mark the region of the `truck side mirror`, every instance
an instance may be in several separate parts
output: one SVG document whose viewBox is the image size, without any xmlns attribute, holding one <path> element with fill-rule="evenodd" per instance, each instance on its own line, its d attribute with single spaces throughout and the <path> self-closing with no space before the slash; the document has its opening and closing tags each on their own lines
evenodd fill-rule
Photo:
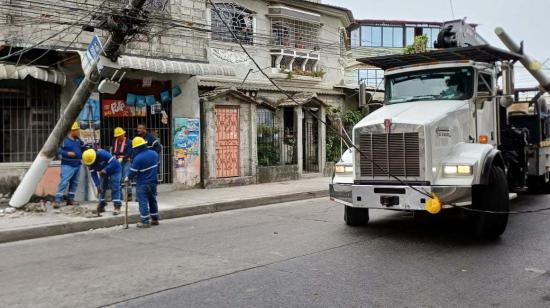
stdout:
<svg viewBox="0 0 550 308">
<path fill-rule="evenodd" d="M 498 101 L 501 107 L 507 108 L 513 104 L 514 102 L 514 97 L 511 95 L 504 95 L 499 97 L 498 96 Z"/>
</svg>

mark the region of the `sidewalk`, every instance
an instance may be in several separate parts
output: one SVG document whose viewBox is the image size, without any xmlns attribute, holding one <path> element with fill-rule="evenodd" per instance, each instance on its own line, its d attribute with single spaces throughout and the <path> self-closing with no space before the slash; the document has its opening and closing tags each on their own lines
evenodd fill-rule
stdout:
<svg viewBox="0 0 550 308">
<path fill-rule="evenodd" d="M 258 206 L 328 196 L 328 187 L 329 179 L 325 177 L 320 177 L 295 181 L 213 189 L 200 189 L 165 192 L 161 192 L 158 197 L 161 220 Z M 102 214 L 102 217 L 96 217 L 91 212 L 95 207 L 95 202 L 75 207 L 64 207 L 60 210 L 54 210 L 50 205 L 37 207 L 37 210 L 27 212 L 19 210 L 12 214 L 6 214 L 0 217 L 0 243 L 86 231 L 92 229 L 111 227 L 123 224 L 123 216 L 112 216 L 112 203 L 107 208 L 107 212 Z M 139 215 L 137 202 L 129 202 L 129 223 L 137 223 Z"/>
</svg>

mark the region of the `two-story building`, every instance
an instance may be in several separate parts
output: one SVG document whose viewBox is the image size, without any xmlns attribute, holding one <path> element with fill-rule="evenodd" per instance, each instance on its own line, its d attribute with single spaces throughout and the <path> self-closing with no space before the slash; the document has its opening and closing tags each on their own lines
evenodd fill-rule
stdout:
<svg viewBox="0 0 550 308">
<path fill-rule="evenodd" d="M 177 183 L 189 188 L 200 183 L 200 117 L 197 75 L 231 77 L 235 75 L 234 67 L 208 64 L 210 29 L 210 11 L 203 0 L 148 0 L 144 7 L 150 14 L 140 33 L 132 38 L 122 51 L 117 63 L 120 68 L 116 80 L 124 75 L 119 91 L 114 95 L 94 92 L 79 118 L 83 139 L 107 149 L 113 143 L 113 128 L 122 126 L 131 138 L 135 136 L 136 125 L 143 123 L 159 138 L 163 146 L 159 179 L 163 183 Z M 128 0 L 52 1 L 10 0 L 0 2 L 0 98 L 0 194 L 9 193 L 17 186 L 20 176 L 25 172 L 42 146 L 71 97 L 89 65 L 86 51 L 95 36 L 104 43 L 107 37 L 106 25 L 118 22 L 116 16 L 127 4 Z M 48 170 L 36 193 L 40 195 L 53 195 L 58 182 L 59 172 L 58 164 L 54 163 Z"/>
<path fill-rule="evenodd" d="M 341 84 L 344 76 L 346 29 L 354 21 L 350 10 L 314 1 L 292 0 L 258 1 L 254 0 L 239 0 L 223 2 L 218 0 L 213 8 L 209 6 L 209 21 L 212 31 L 207 60 L 213 65 L 231 65 L 237 73 L 233 78 L 206 75 L 198 77 L 203 107 L 205 171 L 204 177 L 208 185 L 226 185 L 294 179 L 310 174 L 321 174 L 325 168 L 326 129 L 324 125 L 328 108 L 341 106 L 347 97 L 342 89 L 334 86 Z M 242 43 L 264 72 L 287 93 L 282 92 L 266 78 L 242 50 L 237 41 Z M 228 30 L 224 22 L 228 23 L 238 40 Z"/>
</svg>

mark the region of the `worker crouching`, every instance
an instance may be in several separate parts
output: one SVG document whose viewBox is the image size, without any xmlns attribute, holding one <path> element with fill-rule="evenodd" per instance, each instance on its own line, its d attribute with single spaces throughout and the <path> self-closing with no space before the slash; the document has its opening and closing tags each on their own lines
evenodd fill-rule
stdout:
<svg viewBox="0 0 550 308">
<path fill-rule="evenodd" d="M 159 160 L 159 156 L 155 151 L 148 149 L 147 141 L 140 137 L 135 137 L 132 142 L 134 156 L 128 177 L 124 179 L 126 183 L 136 177 L 136 192 L 139 205 L 140 215 L 140 221 L 137 225 L 138 228 L 147 228 L 153 225 L 159 225 L 159 215 L 157 199 L 157 177 Z"/>
<path fill-rule="evenodd" d="M 98 216 L 101 212 L 105 212 L 105 208 L 107 204 L 105 198 L 106 190 L 110 188 L 111 190 L 111 196 L 114 207 L 113 215 L 118 215 L 122 206 L 121 197 L 121 191 L 122 167 L 118 160 L 107 151 L 101 149 L 96 151 L 96 150 L 91 149 L 85 151 L 83 154 L 83 163 L 88 166 L 90 170 L 92 179 L 98 189 L 99 195 L 99 203 L 97 209 Z"/>
</svg>

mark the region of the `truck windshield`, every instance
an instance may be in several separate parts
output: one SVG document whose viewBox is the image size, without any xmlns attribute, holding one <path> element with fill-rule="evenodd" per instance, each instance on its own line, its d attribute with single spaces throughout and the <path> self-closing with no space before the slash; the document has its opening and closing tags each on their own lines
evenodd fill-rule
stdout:
<svg viewBox="0 0 550 308">
<path fill-rule="evenodd" d="M 466 100 L 471 98 L 473 94 L 474 72 L 472 68 L 447 68 L 443 69 L 438 69 L 410 72 L 401 74 L 391 75 L 386 77 L 386 100 L 386 104 L 392 104 L 403 103 L 422 100 Z"/>
</svg>

